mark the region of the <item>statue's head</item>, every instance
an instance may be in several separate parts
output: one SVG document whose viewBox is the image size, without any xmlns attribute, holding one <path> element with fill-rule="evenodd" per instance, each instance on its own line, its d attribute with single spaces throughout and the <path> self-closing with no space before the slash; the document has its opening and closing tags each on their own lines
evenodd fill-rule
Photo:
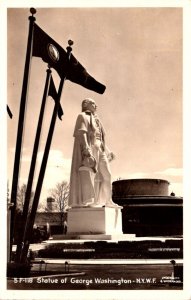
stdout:
<svg viewBox="0 0 191 300">
<path fill-rule="evenodd" d="M 85 110 L 90 110 L 91 112 L 95 112 L 97 106 L 94 100 L 90 98 L 85 98 L 82 102 L 82 112 L 87 111 Z"/>
</svg>

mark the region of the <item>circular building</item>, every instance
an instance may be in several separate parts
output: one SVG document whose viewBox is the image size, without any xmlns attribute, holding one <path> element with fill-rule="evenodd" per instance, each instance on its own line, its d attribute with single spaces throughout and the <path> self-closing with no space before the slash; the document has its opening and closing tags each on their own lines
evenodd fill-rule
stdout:
<svg viewBox="0 0 191 300">
<path fill-rule="evenodd" d="M 125 179 L 114 181 L 112 185 L 113 195 L 113 201 L 123 207 L 122 212 L 122 217 L 123 233 L 133 233 L 137 236 L 181 236 L 183 232 L 183 197 L 176 197 L 174 193 L 169 194 L 169 187 L 170 183 L 168 181 L 161 179 Z"/>
</svg>

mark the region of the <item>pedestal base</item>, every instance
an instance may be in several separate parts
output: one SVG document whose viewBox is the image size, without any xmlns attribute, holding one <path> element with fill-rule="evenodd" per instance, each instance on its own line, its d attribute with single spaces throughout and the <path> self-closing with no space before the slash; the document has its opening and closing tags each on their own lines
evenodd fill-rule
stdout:
<svg viewBox="0 0 191 300">
<path fill-rule="evenodd" d="M 61 234 L 62 235 L 53 235 L 52 239 L 45 242 L 49 244 L 54 244 L 55 242 L 59 244 L 60 243 L 80 243 L 88 241 L 88 242 L 92 241 L 96 242 L 97 241 L 114 241 L 112 242 L 127 241 L 134 240 L 136 236 L 134 235 L 136 234 L 112 234 L 114 235 L 108 234 L 69 234 L 65 235 Z"/>
<path fill-rule="evenodd" d="M 89 208 L 88 207 L 84 208 L 73 208 L 68 211 L 68 225 L 67 232 L 66 236 L 77 235 L 115 235 L 122 235 L 122 224 L 121 207 L 114 207 Z"/>
</svg>

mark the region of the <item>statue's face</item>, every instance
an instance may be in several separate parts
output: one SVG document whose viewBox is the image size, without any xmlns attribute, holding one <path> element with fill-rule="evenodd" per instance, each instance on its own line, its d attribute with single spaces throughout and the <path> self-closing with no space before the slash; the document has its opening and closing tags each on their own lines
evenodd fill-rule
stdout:
<svg viewBox="0 0 191 300">
<path fill-rule="evenodd" d="M 87 106 L 87 110 L 91 111 L 93 114 L 96 110 L 97 106 L 95 102 L 95 100 L 94 102 L 93 100 L 89 102 Z"/>
</svg>

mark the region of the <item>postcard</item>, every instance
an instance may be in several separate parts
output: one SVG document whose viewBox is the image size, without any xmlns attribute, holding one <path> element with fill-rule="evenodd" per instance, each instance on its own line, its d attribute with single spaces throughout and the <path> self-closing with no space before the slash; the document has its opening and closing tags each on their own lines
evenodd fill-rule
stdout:
<svg viewBox="0 0 191 300">
<path fill-rule="evenodd" d="M 3 143 L 2 150 L 2 191 L 1 228 L 6 230 L 1 236 L 3 249 L 1 282 L 3 299 L 91 299 L 161 299 L 165 297 L 172 299 L 190 299 L 189 277 L 190 223 L 188 213 L 190 206 L 189 176 L 190 172 L 190 145 L 187 133 L 190 121 L 190 95 L 189 86 L 191 65 L 190 56 L 190 20 L 191 6 L 189 1 L 115 1 L 105 4 L 100 1 L 43 2 L 1 1 L 1 10 L 2 69 L 2 95 L 3 99 L 2 128 Z"/>
</svg>

